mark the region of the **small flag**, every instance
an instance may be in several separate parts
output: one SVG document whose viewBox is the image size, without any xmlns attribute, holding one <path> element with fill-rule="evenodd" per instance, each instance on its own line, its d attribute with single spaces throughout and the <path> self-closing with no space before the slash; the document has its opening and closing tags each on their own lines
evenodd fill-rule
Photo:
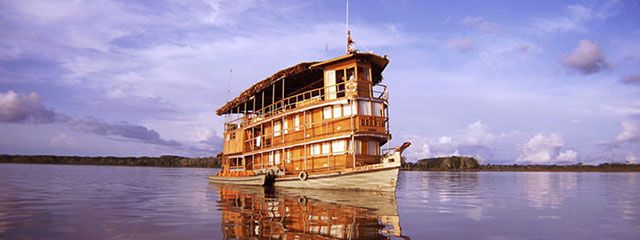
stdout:
<svg viewBox="0 0 640 240">
<path fill-rule="evenodd" d="M 354 52 L 354 48 L 352 46 L 353 43 L 355 43 L 352 39 L 350 34 L 350 30 L 348 31 L 347 32 L 347 54 L 349 54 Z"/>
</svg>

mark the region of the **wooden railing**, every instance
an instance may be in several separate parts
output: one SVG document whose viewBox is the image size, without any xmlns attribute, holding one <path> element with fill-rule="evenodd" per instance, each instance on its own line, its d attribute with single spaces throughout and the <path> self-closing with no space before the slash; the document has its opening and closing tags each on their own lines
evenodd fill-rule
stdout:
<svg viewBox="0 0 640 240">
<path fill-rule="evenodd" d="M 348 91 L 346 87 L 349 82 L 345 82 L 343 83 L 320 87 L 282 99 L 274 103 L 264 107 L 252 113 L 244 115 L 226 122 L 226 126 L 225 130 L 232 128 L 237 128 L 254 122 L 283 112 L 287 110 L 312 104 L 316 102 L 326 101 L 325 97 L 328 91 L 329 93 L 336 96 L 335 100 L 345 98 Z M 372 98 L 377 99 L 381 99 L 386 101 L 388 97 L 388 93 L 385 85 L 379 84 L 373 86 Z M 365 81 L 356 81 L 359 86 L 366 86 L 366 89 L 370 87 L 371 82 Z M 329 91 L 329 89 L 335 89 L 335 91 Z"/>
</svg>

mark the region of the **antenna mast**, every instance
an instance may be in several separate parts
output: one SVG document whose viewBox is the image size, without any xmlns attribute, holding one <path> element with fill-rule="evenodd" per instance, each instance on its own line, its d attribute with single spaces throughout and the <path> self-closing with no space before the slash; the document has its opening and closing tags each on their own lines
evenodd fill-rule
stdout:
<svg viewBox="0 0 640 240">
<path fill-rule="evenodd" d="M 345 26 L 347 38 L 346 53 L 349 54 L 353 53 L 353 49 L 351 45 L 351 44 L 355 42 L 351 39 L 349 25 L 349 0 L 346 0 L 346 26 Z"/>
<path fill-rule="evenodd" d="M 346 0 L 346 28 L 345 28 L 348 33 L 349 31 L 349 0 Z"/>
</svg>

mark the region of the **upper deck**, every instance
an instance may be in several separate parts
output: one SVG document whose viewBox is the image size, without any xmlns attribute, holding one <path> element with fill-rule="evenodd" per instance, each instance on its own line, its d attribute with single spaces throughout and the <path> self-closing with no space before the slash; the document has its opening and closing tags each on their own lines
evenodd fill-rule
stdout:
<svg viewBox="0 0 640 240">
<path fill-rule="evenodd" d="M 327 92 L 327 100 L 344 97 L 342 93 L 338 95 L 338 91 L 343 90 L 348 80 L 355 80 L 360 84 L 374 86 L 382 81 L 382 72 L 388 63 L 388 59 L 371 53 L 354 53 L 321 62 L 304 62 L 282 70 L 259 82 L 250 87 L 216 111 L 218 115 L 232 114 L 255 115 L 262 115 L 274 112 L 284 105 L 290 105 L 294 102 L 300 101 L 304 98 L 309 99 L 313 91 L 316 95 L 312 97 L 317 97 L 318 92 L 323 93 Z M 366 91 L 361 95 L 366 96 Z"/>
</svg>

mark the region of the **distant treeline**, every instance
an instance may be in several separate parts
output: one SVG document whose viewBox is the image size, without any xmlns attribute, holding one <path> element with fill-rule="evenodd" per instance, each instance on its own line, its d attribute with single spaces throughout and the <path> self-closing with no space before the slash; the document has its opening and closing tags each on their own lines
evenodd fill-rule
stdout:
<svg viewBox="0 0 640 240">
<path fill-rule="evenodd" d="M 402 161 L 402 170 L 428 171 L 468 171 L 477 170 L 479 166 L 478 161 L 471 157 L 450 156 L 452 157 L 443 157 L 431 158 L 419 160 L 415 163 L 408 162 Z"/>
<path fill-rule="evenodd" d="M 520 165 L 516 164 L 512 165 L 493 165 L 489 164 L 485 165 L 480 165 L 478 171 L 536 171 L 579 172 L 640 172 L 640 164 L 611 163 L 605 163 L 597 165 L 585 165 L 578 163 L 579 164 L 567 165 Z"/>
<path fill-rule="evenodd" d="M 593 172 L 640 172 L 640 164 L 610 163 L 605 163 L 598 165 L 584 165 L 580 163 L 571 165 L 520 165 L 516 164 L 512 165 L 491 165 L 493 164 L 480 165 L 476 159 L 472 157 L 449 156 L 451 157 L 442 157 L 423 159 L 414 163 L 402 161 L 402 170 L 425 171 L 550 171 Z"/>
<path fill-rule="evenodd" d="M 141 166 L 164 167 L 182 167 L 205 168 L 220 168 L 220 163 L 219 159 L 215 157 L 195 158 L 191 158 L 176 156 L 144 157 L 113 157 L 109 156 L 103 157 L 60 156 L 38 155 L 33 156 L 17 155 L 0 155 L 0 163 L 20 163 L 43 164 L 62 164 L 85 165 L 102 165 L 125 166 Z"/>
</svg>

